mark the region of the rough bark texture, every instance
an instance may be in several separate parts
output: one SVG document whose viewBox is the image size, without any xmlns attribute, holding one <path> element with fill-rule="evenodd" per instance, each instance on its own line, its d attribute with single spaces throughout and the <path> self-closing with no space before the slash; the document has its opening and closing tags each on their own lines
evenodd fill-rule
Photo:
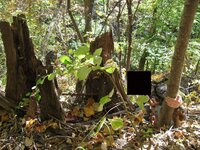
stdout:
<svg viewBox="0 0 200 150">
<path fill-rule="evenodd" d="M 129 71 L 130 69 L 130 63 L 132 48 L 132 30 L 133 32 L 132 25 L 133 21 L 132 8 L 132 0 L 126 0 L 128 12 L 128 19 L 127 32 L 127 36 L 128 44 L 127 55 L 126 70 Z"/>
<path fill-rule="evenodd" d="M 183 13 L 181 20 L 179 32 L 178 37 L 176 43 L 174 55 L 173 57 L 169 80 L 167 90 L 167 96 L 173 98 L 175 98 L 176 97 L 178 92 L 181 79 L 181 77 L 184 65 L 184 60 L 185 54 L 188 44 L 192 28 L 192 26 L 195 14 L 198 6 L 199 0 L 186 0 L 184 8 Z M 165 103 L 167 102 L 163 102 L 163 104 L 160 115 L 159 126 L 168 125 L 170 124 L 174 110 L 174 109 L 170 107 Z"/>
<path fill-rule="evenodd" d="M 84 33 L 87 34 L 87 32 L 91 32 L 92 30 L 92 26 L 91 28 L 92 22 L 92 15 L 94 3 L 94 0 L 84 0 L 84 4 L 85 18 L 85 29 Z M 85 37 L 85 41 L 87 41 L 87 37 Z"/>
<path fill-rule="evenodd" d="M 21 15 L 17 17 L 13 17 L 13 21 L 12 26 L 7 22 L 1 22 L 0 25 L 2 35 L 2 39 L 4 44 L 6 56 L 7 76 L 6 92 L 5 97 L 9 98 L 15 102 L 17 105 L 21 99 L 28 93 L 35 84 L 36 75 L 36 71 L 35 67 L 40 63 L 36 58 L 34 53 L 33 46 L 31 39 L 29 37 L 29 33 L 25 18 L 23 15 Z"/>
<path fill-rule="evenodd" d="M 113 88 L 113 86 L 110 80 L 106 74 L 102 71 L 94 71 L 92 72 L 91 72 L 86 83 L 86 95 L 87 93 L 92 94 L 90 93 L 95 94 L 94 99 L 97 101 L 102 97 L 108 94 Z M 90 52 L 93 53 L 94 53 L 96 49 L 101 48 L 102 48 L 102 55 L 101 53 L 102 61 L 102 65 L 105 64 L 107 60 L 111 58 L 111 54 L 114 50 L 114 46 L 112 34 L 111 32 L 107 32 L 96 38 L 95 41 L 91 42 L 90 48 Z"/>
<path fill-rule="evenodd" d="M 91 73 L 90 74 L 87 81 L 86 82 L 86 94 L 88 93 L 92 93 L 97 95 L 93 98 L 98 102 L 100 98 L 104 96 L 109 94 L 109 93 L 112 89 L 116 89 L 115 90 L 113 97 L 113 101 L 109 104 L 116 104 L 117 101 L 122 100 L 124 103 L 125 108 L 126 108 L 127 96 L 124 90 L 123 84 L 122 84 L 120 75 L 118 71 L 119 70 L 115 70 L 113 74 L 109 74 L 104 72 L 105 71 L 95 71 Z M 95 41 L 92 42 L 90 48 L 90 52 L 93 53 L 96 49 L 101 48 L 102 48 L 102 55 L 101 53 L 102 59 L 102 67 L 106 62 L 107 60 L 111 59 L 111 58 L 114 48 L 112 33 L 110 32 L 106 32 L 108 33 L 105 33 L 99 37 L 96 38 Z"/>
<path fill-rule="evenodd" d="M 1 99 L 4 104 L 9 101 L 8 107 L 13 108 L 13 105 L 17 106 L 19 102 L 23 99 L 28 92 L 31 92 L 31 88 L 36 85 L 36 80 L 38 73 L 45 72 L 46 74 L 46 66 L 42 65 L 41 61 L 37 60 L 34 51 L 33 45 L 29 35 L 29 32 L 25 17 L 24 15 L 19 15 L 13 18 L 13 22 L 11 26 L 8 22 L 0 22 L 0 30 L 2 34 L 2 38 L 5 50 L 6 55 L 7 77 L 7 81 L 5 93 L 5 98 L 1 95 Z M 56 93 L 52 89 L 53 81 L 47 81 L 40 87 L 42 98 L 42 103 L 44 103 L 45 111 L 41 110 L 43 116 L 47 116 L 50 114 L 55 117 L 59 119 L 63 118 L 63 114 L 60 111 L 60 107 L 58 97 L 55 98 Z M 51 107 L 53 102 L 54 108 Z M 42 118 L 50 119 L 46 117 Z M 46 75 L 45 73 L 41 75 Z M 6 107 L 3 108 L 6 109 Z"/>
<path fill-rule="evenodd" d="M 55 86 L 54 80 L 48 81 L 50 80 L 46 79 L 45 80 L 43 84 L 39 86 L 41 97 L 40 107 L 41 113 L 41 119 L 44 120 L 49 119 L 53 117 L 54 117 L 60 120 L 64 120 L 64 113 L 62 109 L 58 99 L 59 99 L 59 95 L 57 91 L 56 84 Z M 49 65 L 46 66 L 47 70 L 47 72 L 46 74 L 46 69 L 43 68 L 45 67 L 41 67 L 39 70 L 38 68 L 38 74 L 39 72 L 40 76 L 44 76 L 53 72 L 53 66 Z"/>
</svg>

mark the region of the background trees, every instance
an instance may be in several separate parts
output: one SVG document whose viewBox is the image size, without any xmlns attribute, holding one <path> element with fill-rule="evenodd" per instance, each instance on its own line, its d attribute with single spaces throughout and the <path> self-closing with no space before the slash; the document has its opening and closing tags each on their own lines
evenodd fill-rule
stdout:
<svg viewBox="0 0 200 150">
<path fill-rule="evenodd" d="M 170 66 L 168 62 L 171 60 L 172 52 L 178 29 L 179 20 L 183 6 L 183 1 L 179 0 L 173 3 L 165 0 L 157 0 L 155 1 L 149 0 L 142 2 L 138 5 L 139 1 L 135 2 L 131 5 L 132 9 L 132 21 L 129 26 L 131 26 L 130 32 L 128 32 L 128 16 L 127 1 L 90 1 L 90 5 L 87 1 L 71 1 L 70 11 L 72 15 L 69 15 L 69 11 L 67 7 L 67 1 L 61 1 L 61 4 L 57 1 L 44 1 L 42 2 L 38 1 L 18 2 L 17 0 L 10 2 L 1 2 L 1 19 L 11 20 L 11 16 L 22 12 L 26 14 L 31 34 L 34 44 L 36 47 L 37 55 L 42 58 L 51 49 L 56 49 L 60 54 L 71 48 L 78 46 L 80 41 L 76 41 L 82 37 L 88 37 L 88 41 L 101 33 L 103 28 L 103 30 L 109 30 L 110 27 L 113 31 L 114 37 L 119 42 L 114 44 L 118 47 L 115 52 L 116 58 L 125 68 L 129 56 L 127 52 L 128 47 L 127 38 L 127 33 L 133 33 L 130 41 L 132 42 L 131 47 L 132 52 L 130 60 L 131 60 L 131 69 L 150 70 L 155 73 L 161 71 L 168 71 Z M 198 53 L 199 21 L 198 14 L 194 22 L 194 27 L 192 33 L 192 37 L 190 45 L 188 49 L 186 61 L 185 72 L 190 73 L 195 71 L 198 60 L 197 53 Z M 86 35 L 84 34 L 91 29 L 93 30 Z M 70 16 L 73 16 L 75 23 L 72 21 Z M 77 27 L 80 33 L 77 33 Z M 194 59 L 189 59 L 191 57 Z"/>
<path fill-rule="evenodd" d="M 20 106 L 29 103 L 29 109 L 39 108 L 30 102 L 36 99 L 41 108 L 40 113 L 42 119 L 56 118 L 59 120 L 73 119 L 79 117 L 84 120 L 94 117 L 98 112 L 101 116 L 105 106 L 108 106 L 106 110 L 116 105 L 125 107 L 127 118 L 133 121 L 131 125 L 133 128 L 137 137 L 141 135 L 149 136 L 150 132 L 144 134 L 143 128 L 139 132 L 135 131 L 137 126 L 142 122 L 145 111 L 138 112 L 128 106 L 139 105 L 142 110 L 148 99 L 146 96 L 136 97 L 131 97 L 129 101 L 125 92 L 126 88 L 126 79 L 125 71 L 132 70 L 149 70 L 153 73 L 152 79 L 156 85 L 156 95 L 161 94 L 157 97 L 161 102 L 167 89 L 165 81 L 170 77 L 163 76 L 171 70 L 171 74 L 168 86 L 167 96 L 174 98 L 177 94 L 182 70 L 185 78 L 181 91 L 188 101 L 191 100 L 190 93 L 193 88 L 198 91 L 199 68 L 200 64 L 199 54 L 200 40 L 200 19 L 199 15 L 200 11 L 197 0 L 190 0 L 186 1 L 196 3 L 197 15 L 194 19 L 193 28 L 188 27 L 188 32 L 179 27 L 182 10 L 184 6 L 184 0 L 179 0 L 175 1 L 171 0 L 98 0 L 100 1 L 90 0 L 75 1 L 69 0 L 48 0 L 44 1 L 18 0 L 6 1 L 0 0 L 0 18 L 1 22 L 0 59 L 0 104 L 6 111 L 15 109 L 16 105 Z M 164 105 L 161 114 L 169 113 L 169 119 L 161 115 L 161 125 L 170 123 L 173 111 L 174 110 Z M 60 103 L 64 106 L 64 102 L 59 102 L 60 93 L 66 98 L 67 108 L 72 110 L 66 114 L 61 108 Z M 100 131 L 104 124 L 109 121 L 103 118 L 97 124 L 97 132 Z M 120 127 L 115 127 L 114 130 L 123 126 L 123 119 L 120 118 L 110 123 L 113 128 L 113 122 L 117 122 Z M 174 49 L 175 49 L 175 56 L 180 55 L 181 59 L 176 63 L 176 57 L 172 58 Z M 78 107 L 72 107 L 68 105 L 68 101 L 72 101 L 72 105 L 78 103 Z M 191 33 L 188 49 L 185 54 L 186 46 L 188 42 L 190 31 Z M 147 118 L 151 125 L 155 125 L 155 120 Z M 162 75 L 161 80 L 158 80 L 158 73 Z M 151 110 L 154 105 L 150 99 Z M 27 18 L 22 17 L 18 18 L 23 13 Z M 198 97 L 198 92 L 191 95 Z M 191 24 L 192 20 L 186 20 L 186 22 Z M 172 68 L 169 64 L 173 58 Z M 3 93 L 4 89 L 6 93 L 6 99 Z M 175 42 L 177 37 L 178 37 L 176 47 Z M 7 102 L 13 100 L 13 104 Z M 112 105 L 106 105 L 112 101 Z M 185 63 L 182 62 L 185 56 Z M 194 10 L 189 7 L 189 11 Z M 76 81 L 81 79 L 81 83 Z M 72 100 L 74 96 L 77 100 Z M 183 36 L 185 38 L 180 41 Z M 116 101 L 119 99 L 123 101 Z"/>
</svg>

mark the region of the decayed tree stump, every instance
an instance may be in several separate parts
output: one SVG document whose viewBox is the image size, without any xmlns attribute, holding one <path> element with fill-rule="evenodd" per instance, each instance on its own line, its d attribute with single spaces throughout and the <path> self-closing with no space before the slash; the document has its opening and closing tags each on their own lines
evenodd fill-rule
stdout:
<svg viewBox="0 0 200 150">
<path fill-rule="evenodd" d="M 99 71 L 94 71 L 90 73 L 88 78 L 86 82 L 86 94 L 89 93 L 93 93 L 98 96 L 93 96 L 93 97 L 97 102 L 102 97 L 109 94 L 109 93 L 113 88 L 115 91 L 113 97 L 114 102 L 117 102 L 117 99 L 119 102 L 120 98 L 124 103 L 127 99 L 127 96 L 124 90 L 123 86 L 121 82 L 121 78 L 117 69 L 116 69 L 113 74 L 109 74 L 104 72 L 106 71 L 97 70 Z M 102 58 L 102 62 L 101 66 L 103 66 L 106 62 L 107 60 L 111 59 L 112 54 L 114 50 L 114 45 L 113 41 L 112 32 L 107 32 L 96 38 L 95 41 L 91 42 L 90 48 L 90 52 L 93 53 L 94 53 L 95 50 L 99 48 L 102 48 L 102 52 L 101 56 Z"/>
<path fill-rule="evenodd" d="M 37 76 L 43 74 L 41 75 L 46 75 L 46 66 L 43 66 L 41 62 L 36 57 L 34 51 L 33 45 L 29 35 L 29 32 L 25 17 L 24 15 L 19 15 L 13 18 L 13 22 L 11 26 L 8 22 L 2 21 L 0 23 L 0 30 L 2 34 L 2 38 L 5 50 L 6 55 L 7 77 L 7 81 L 6 85 L 5 96 L 10 102 L 13 107 L 13 102 L 17 106 L 20 101 L 24 98 L 27 93 L 30 92 L 32 87 L 36 85 Z M 46 105 L 41 108 L 44 109 L 45 107 L 45 111 L 41 110 L 42 119 L 49 119 L 50 115 L 55 117 L 59 119 L 64 119 L 58 99 L 56 95 L 52 81 L 45 81 L 45 83 L 40 86 L 40 90 L 42 98 L 41 104 Z"/>
</svg>

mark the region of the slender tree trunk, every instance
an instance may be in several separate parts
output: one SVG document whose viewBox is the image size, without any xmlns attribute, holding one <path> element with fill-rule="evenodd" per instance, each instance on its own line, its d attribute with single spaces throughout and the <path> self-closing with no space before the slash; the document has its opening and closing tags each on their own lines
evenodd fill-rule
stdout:
<svg viewBox="0 0 200 150">
<path fill-rule="evenodd" d="M 132 13 L 132 7 L 131 9 L 132 5 L 132 0 L 126 0 L 127 4 L 128 14 L 128 20 L 127 33 L 128 45 L 127 52 L 127 56 L 126 69 L 127 71 L 130 70 L 130 62 L 132 47 L 132 30 L 133 32 L 132 27 L 133 18 Z"/>
<path fill-rule="evenodd" d="M 79 38 L 82 43 L 84 43 L 85 42 L 83 37 L 79 29 L 75 20 L 71 11 L 71 0 L 67 0 L 67 10 L 69 15 L 74 27 L 75 31 L 76 31 Z"/>
<path fill-rule="evenodd" d="M 184 65 L 184 61 L 185 55 L 189 40 L 191 32 L 195 14 L 196 13 L 199 1 L 200 0 L 186 0 L 185 3 L 183 13 L 181 20 L 179 32 L 176 43 L 175 48 L 174 54 L 173 56 L 172 63 L 169 80 L 168 85 L 166 97 L 176 98 L 178 92 L 181 79 L 181 77 Z M 165 101 L 164 100 L 159 119 L 159 126 L 168 125 L 169 125 L 172 119 L 173 111 L 174 113 L 174 108 L 169 107 Z"/>
<path fill-rule="evenodd" d="M 153 11 L 153 14 L 151 27 L 149 33 L 150 34 L 149 37 L 151 39 L 153 35 L 154 36 L 156 32 L 156 23 L 157 19 L 156 15 L 157 11 L 157 5 L 156 5 Z M 139 68 L 138 66 L 139 70 L 143 71 L 145 67 L 145 64 L 147 60 L 147 58 L 149 54 L 150 53 L 146 50 L 148 49 L 144 49 L 143 53 L 139 61 Z M 152 40 L 149 40 L 149 44 L 150 43 Z"/>
<path fill-rule="evenodd" d="M 134 14 L 132 14 L 132 2 L 134 1 L 130 0 L 126 0 L 128 12 L 128 19 L 127 34 L 128 43 L 127 56 L 126 69 L 127 71 L 130 70 L 130 62 L 131 58 L 132 46 L 132 39 L 133 25 L 132 27 L 133 23 L 133 22 L 136 17 L 136 13 L 139 7 L 141 0 L 138 0 L 136 8 L 134 12 Z M 125 55 L 126 57 L 126 52 Z"/>
<path fill-rule="evenodd" d="M 92 15 L 94 3 L 94 0 L 84 0 L 84 4 L 85 18 L 85 29 L 84 34 L 87 34 L 87 32 L 91 32 L 92 30 Z M 85 41 L 87 41 L 87 36 L 85 36 Z"/>
</svg>

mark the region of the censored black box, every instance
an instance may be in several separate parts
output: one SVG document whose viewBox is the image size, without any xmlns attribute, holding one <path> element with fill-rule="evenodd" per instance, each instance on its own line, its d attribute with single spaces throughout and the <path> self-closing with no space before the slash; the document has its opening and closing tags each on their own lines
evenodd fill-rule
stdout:
<svg viewBox="0 0 200 150">
<path fill-rule="evenodd" d="M 151 72 L 149 71 L 128 71 L 127 74 L 127 94 L 130 95 L 151 95 Z"/>
</svg>

